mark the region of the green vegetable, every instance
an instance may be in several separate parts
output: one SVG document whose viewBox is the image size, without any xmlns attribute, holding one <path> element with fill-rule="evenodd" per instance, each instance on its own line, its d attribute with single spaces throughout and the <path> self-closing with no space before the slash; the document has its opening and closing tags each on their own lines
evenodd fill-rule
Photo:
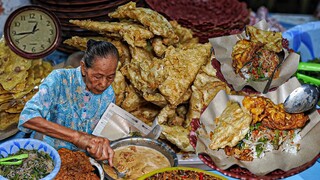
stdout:
<svg viewBox="0 0 320 180">
<path fill-rule="evenodd" d="M 256 149 L 257 155 L 259 158 L 260 156 L 263 151 L 263 146 L 264 148 L 263 144 L 260 144 L 256 145 Z"/>
</svg>

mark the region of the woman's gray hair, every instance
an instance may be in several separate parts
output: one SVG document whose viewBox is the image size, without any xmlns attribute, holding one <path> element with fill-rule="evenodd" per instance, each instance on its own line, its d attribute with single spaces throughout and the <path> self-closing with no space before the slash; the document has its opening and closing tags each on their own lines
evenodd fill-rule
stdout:
<svg viewBox="0 0 320 180">
<path fill-rule="evenodd" d="M 91 68 L 93 64 L 95 59 L 98 57 L 105 57 L 112 56 L 117 58 L 118 61 L 119 59 L 119 54 L 117 49 L 112 43 L 105 41 L 97 41 L 90 39 L 87 43 L 87 49 L 82 59 L 84 61 L 85 65 L 87 68 Z"/>
</svg>

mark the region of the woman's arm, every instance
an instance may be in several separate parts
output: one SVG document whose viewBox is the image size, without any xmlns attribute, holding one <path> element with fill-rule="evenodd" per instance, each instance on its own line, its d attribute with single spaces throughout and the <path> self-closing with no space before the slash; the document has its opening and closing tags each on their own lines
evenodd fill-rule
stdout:
<svg viewBox="0 0 320 180">
<path fill-rule="evenodd" d="M 36 117 L 29 120 L 22 125 L 26 128 L 31 129 L 46 135 L 59 139 L 72 143 L 78 147 L 85 150 L 94 158 L 99 161 L 102 160 L 108 160 L 111 166 L 113 165 L 112 161 L 114 152 L 110 146 L 110 142 L 108 139 L 87 134 L 87 133 L 76 131 L 61 125 L 48 121 L 40 117 Z"/>
</svg>

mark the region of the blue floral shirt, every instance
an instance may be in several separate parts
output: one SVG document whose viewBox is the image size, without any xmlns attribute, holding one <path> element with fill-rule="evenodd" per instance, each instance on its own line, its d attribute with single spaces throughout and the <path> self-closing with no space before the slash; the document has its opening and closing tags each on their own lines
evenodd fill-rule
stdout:
<svg viewBox="0 0 320 180">
<path fill-rule="evenodd" d="M 91 134 L 106 109 L 111 102 L 115 103 L 115 95 L 112 87 L 110 85 L 101 95 L 94 94 L 87 90 L 81 74 L 80 67 L 72 69 L 58 69 L 51 72 L 44 80 L 39 87 L 39 91 L 27 102 L 20 116 L 18 127 L 21 131 L 28 133 L 32 132 L 31 137 L 41 139 L 57 149 L 64 147 L 73 150 L 79 150 L 76 146 L 68 142 L 53 138 L 39 133 L 23 127 L 23 124 L 32 118 L 37 117 L 41 117 L 47 120 L 70 128 L 74 130 L 85 132 Z"/>
</svg>

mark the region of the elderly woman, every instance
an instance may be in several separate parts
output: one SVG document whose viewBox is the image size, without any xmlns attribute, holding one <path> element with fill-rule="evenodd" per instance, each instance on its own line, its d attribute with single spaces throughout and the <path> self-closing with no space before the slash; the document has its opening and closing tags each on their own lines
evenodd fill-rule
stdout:
<svg viewBox="0 0 320 180">
<path fill-rule="evenodd" d="M 115 46 L 108 42 L 89 40 L 87 44 L 87 49 L 80 63 L 80 67 L 69 69 L 58 69 L 51 72 L 39 87 L 39 91 L 26 104 L 20 116 L 18 128 L 22 131 L 29 133 L 32 132 L 31 137 L 43 140 L 57 149 L 64 147 L 73 150 L 84 149 L 91 156 L 97 160 L 108 160 L 112 167 L 113 150 L 111 149 L 109 140 L 105 138 L 92 135 L 93 130 L 108 106 L 111 102 L 115 102 L 115 95 L 111 84 L 114 80 L 119 57 L 118 52 Z"/>
</svg>

